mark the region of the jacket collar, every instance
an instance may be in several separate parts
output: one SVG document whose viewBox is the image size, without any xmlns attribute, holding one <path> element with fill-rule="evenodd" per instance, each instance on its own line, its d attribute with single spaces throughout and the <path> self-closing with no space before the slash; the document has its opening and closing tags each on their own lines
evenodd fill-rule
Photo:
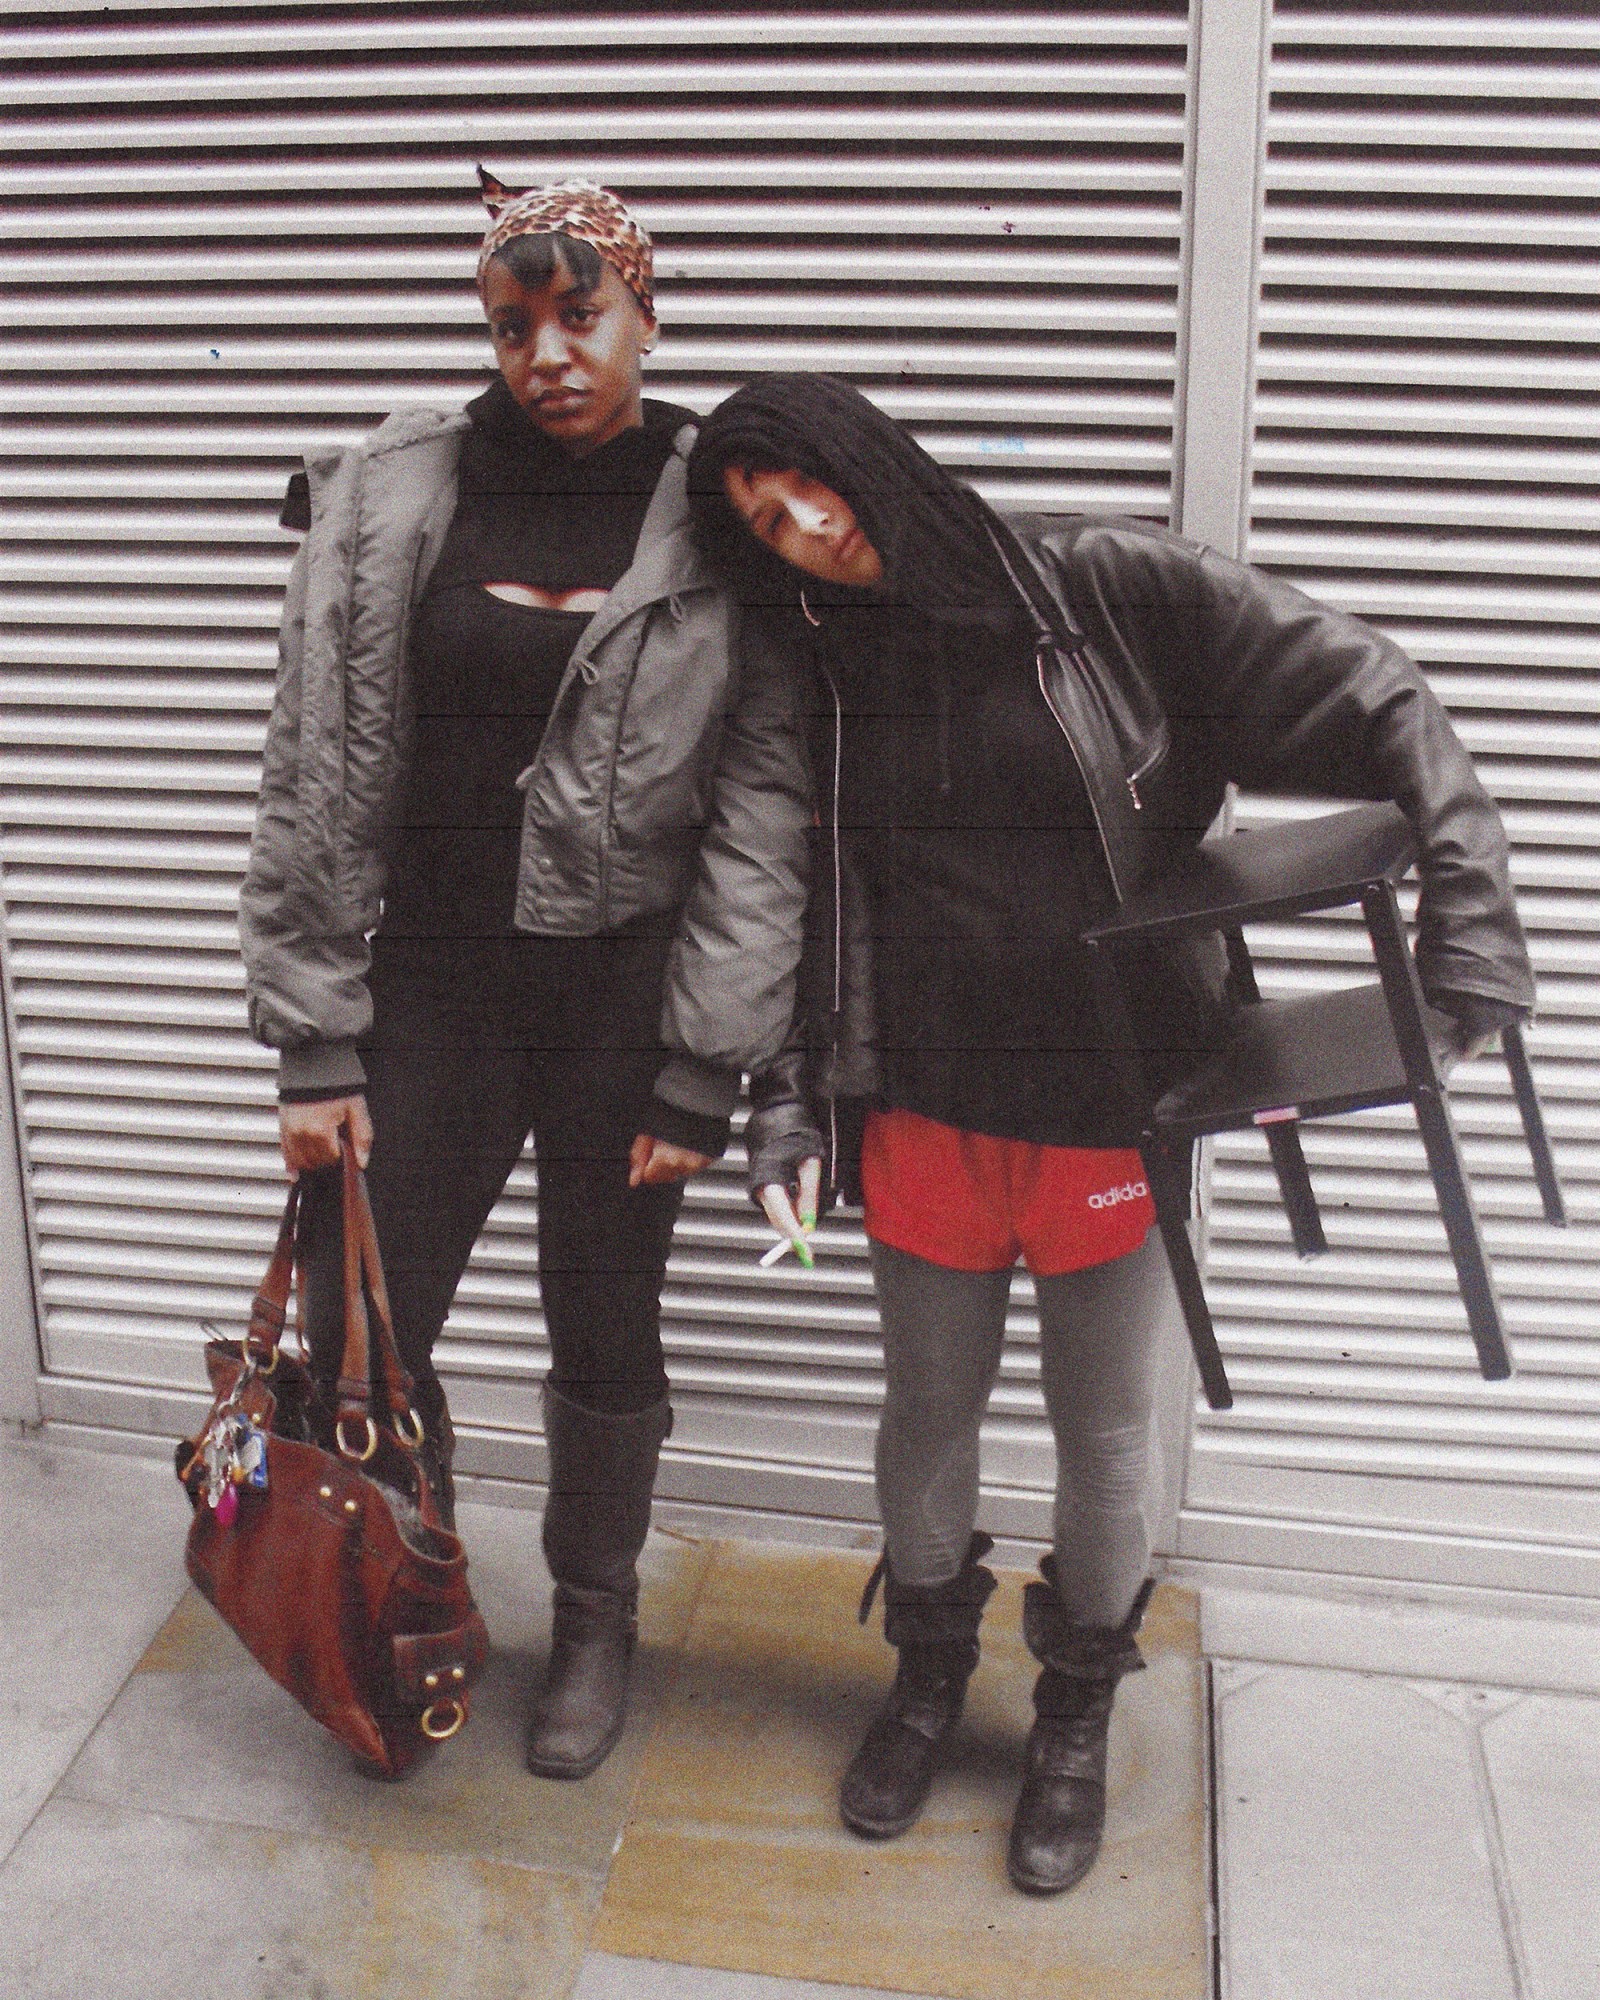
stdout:
<svg viewBox="0 0 1600 2000">
<path fill-rule="evenodd" d="M 587 658 L 611 633 L 638 610 L 688 591 L 720 587 L 693 539 L 688 502 L 687 461 L 696 437 L 696 425 L 682 425 L 645 514 L 634 560 L 585 629 L 574 659 Z M 472 421 L 464 410 L 417 409 L 391 416 L 372 437 L 363 454 L 338 448 L 306 455 L 314 512 L 341 478 L 359 480 L 361 462 L 448 439 L 458 440 Z M 454 478 L 453 455 L 448 470 L 441 465 L 438 477 L 446 482 Z"/>
<path fill-rule="evenodd" d="M 693 589 L 717 588 L 717 579 L 707 566 L 693 538 L 688 505 L 687 462 L 696 434 L 695 425 L 684 425 L 674 440 L 673 454 L 667 461 L 642 523 L 634 562 L 614 587 L 584 632 L 575 657 L 587 658 L 630 616 L 651 604 Z"/>
<path fill-rule="evenodd" d="M 1028 610 L 1036 628 L 1036 644 L 1073 652 L 1085 642 L 1058 590 L 1053 590 L 1035 549 L 993 508 L 984 508 L 991 540 L 1012 584 Z"/>
</svg>

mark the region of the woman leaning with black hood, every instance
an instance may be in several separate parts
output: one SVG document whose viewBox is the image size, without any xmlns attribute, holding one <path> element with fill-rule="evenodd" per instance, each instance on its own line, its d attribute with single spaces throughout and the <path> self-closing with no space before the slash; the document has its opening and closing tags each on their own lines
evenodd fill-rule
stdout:
<svg viewBox="0 0 1600 2000">
<path fill-rule="evenodd" d="M 410 409 L 392 417 L 362 446 L 309 460 L 301 496 L 306 539 L 290 579 L 257 823 L 240 913 L 252 1028 L 280 1052 L 280 1124 L 287 1168 L 310 1173 L 301 1214 L 324 1243 L 336 1218 L 340 1130 L 366 1165 L 402 1358 L 411 1372 L 442 1501 L 449 1502 L 452 1430 L 431 1354 L 474 1243 L 532 1131 L 537 1158 L 540 1296 L 553 1356 L 543 1398 L 550 1480 L 542 1543 L 556 1585 L 552 1655 L 528 1730 L 527 1761 L 542 1776 L 578 1779 L 602 1761 L 622 1728 L 643 1546 L 660 1446 L 671 1424 L 658 1298 L 684 1177 L 723 1149 L 742 1073 L 781 1049 L 792 1011 L 810 797 L 784 673 L 693 546 L 684 485 L 693 413 L 641 397 L 641 356 L 656 341 L 650 238 L 612 192 L 573 181 L 515 196 L 485 177 L 490 216 L 477 274 L 498 374 L 464 409 Z M 312 1358 L 337 1367 L 337 1338 Z"/>
<path fill-rule="evenodd" d="M 976 1531 L 979 1425 L 999 1364 L 1011 1270 L 1020 1255 L 1037 1282 L 1044 1395 L 1059 1455 L 1053 1550 L 1025 1594 L 1025 1639 L 1042 1666 L 1008 1859 L 1013 1882 L 1037 1894 L 1067 1889 L 1091 1867 L 1103 1835 L 1106 1729 L 1118 1678 L 1141 1664 L 1136 1635 L 1151 1586 L 1143 1499 L 1158 1326 L 1171 1320 L 1170 1287 L 1111 1036 L 1094 1009 L 1081 933 L 1208 829 L 1232 780 L 1259 791 L 1395 800 L 1416 825 L 1421 861 L 1419 972 L 1462 1051 L 1528 1011 L 1534 994 L 1498 817 L 1439 705 L 1408 658 L 1367 625 L 1149 524 L 1077 517 L 1007 525 L 854 389 L 828 377 L 772 376 L 739 391 L 704 422 L 691 461 L 691 503 L 707 553 L 812 670 L 808 702 L 819 815 L 802 1009 L 788 1058 L 759 1083 L 749 1138 L 752 1188 L 795 1190 L 800 1162 L 826 1145 L 837 1189 L 863 1205 L 885 1346 L 886 1401 L 876 1449 L 888 1640 L 900 1650 L 895 1686 L 842 1781 L 844 1821 L 868 1838 L 898 1834 L 916 1818 L 977 1658 L 989 1539 Z M 1214 1042 L 1225 1004 L 1220 967 L 1153 949 L 1133 997 L 1140 1052 L 1153 1088 L 1165 1088 Z"/>
</svg>

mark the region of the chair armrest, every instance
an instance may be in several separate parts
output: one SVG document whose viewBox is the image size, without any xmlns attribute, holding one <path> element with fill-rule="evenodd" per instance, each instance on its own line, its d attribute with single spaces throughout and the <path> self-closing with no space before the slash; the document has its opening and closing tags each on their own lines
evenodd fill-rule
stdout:
<svg viewBox="0 0 1600 2000">
<path fill-rule="evenodd" d="M 1233 927 L 1248 921 L 1286 916 L 1358 902 L 1367 886 L 1379 880 L 1399 881 L 1416 857 L 1416 839 L 1410 823 L 1394 804 L 1374 803 L 1308 819 L 1206 839 L 1176 868 L 1129 897 L 1112 917 L 1085 933 L 1085 942 L 1113 945 L 1136 938 Z"/>
</svg>

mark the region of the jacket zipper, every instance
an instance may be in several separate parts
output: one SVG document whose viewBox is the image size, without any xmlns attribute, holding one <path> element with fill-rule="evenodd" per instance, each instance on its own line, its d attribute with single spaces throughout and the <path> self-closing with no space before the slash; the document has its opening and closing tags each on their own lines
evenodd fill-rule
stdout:
<svg viewBox="0 0 1600 2000">
<path fill-rule="evenodd" d="M 398 642 L 395 654 L 397 678 L 391 730 L 391 755 L 398 771 L 398 741 L 400 718 L 400 705 L 398 697 L 398 677 L 405 675 L 410 631 L 413 622 L 414 602 L 426 538 L 425 533 L 420 535 L 412 558 L 397 631 Z M 393 830 L 392 822 L 384 825 L 379 851 L 386 848 Z M 386 788 L 392 796 L 397 795 L 398 787 L 392 783 Z M 398 810 L 398 797 L 390 809 L 391 815 Z M 384 899 L 379 896 L 380 920 Z"/>
<path fill-rule="evenodd" d="M 830 806 L 834 937 L 833 986 L 830 1028 L 832 1065 L 837 1078 L 839 1062 L 840 1017 L 842 1009 L 842 867 L 840 798 L 842 750 L 842 700 L 831 668 L 819 657 L 819 663 L 829 686 L 834 708 L 834 731 Z M 838 1174 L 837 1091 L 830 1089 L 828 1096 L 830 1157 L 829 1169 L 836 1185 Z"/>
<path fill-rule="evenodd" d="M 1164 745 L 1155 750 L 1138 769 L 1127 776 L 1126 782 L 1135 811 L 1143 811 L 1143 803 L 1139 788 L 1140 783 L 1161 761 L 1166 752 Z"/>
<path fill-rule="evenodd" d="M 1036 642 L 1036 669 L 1039 686 L 1047 707 L 1061 730 L 1080 775 L 1112 883 L 1113 892 L 1119 902 L 1123 899 L 1123 891 L 1102 818 L 1082 756 L 1049 690 L 1045 670 L 1045 654 L 1055 650 L 1054 640 L 1042 634 Z M 1142 772 L 1126 779 L 1135 808 L 1143 810 L 1137 790 L 1137 778 Z"/>
<path fill-rule="evenodd" d="M 627 708 L 637 676 L 642 654 L 648 641 L 651 622 L 659 606 L 659 598 L 645 608 L 638 643 L 633 653 L 617 711 L 610 758 L 605 811 L 600 833 L 601 847 L 599 855 L 601 920 L 603 925 L 608 917 L 611 859 L 614 829 L 613 820 L 621 739 L 625 725 Z"/>
<path fill-rule="evenodd" d="M 1041 693 L 1050 712 L 1061 730 L 1080 775 L 1107 866 L 1114 894 L 1120 902 L 1123 898 L 1123 892 L 1100 810 L 1080 751 L 1049 690 L 1045 670 L 1046 654 L 1057 650 L 1055 639 L 1048 629 L 1039 629 L 1035 643 L 1036 671 Z M 1040 616 L 1021 581 L 1001 540 L 991 527 L 989 531 L 991 543 L 1023 608 L 1038 622 Z M 1136 782 L 1150 768 L 1148 764 L 1126 780 L 1135 810 L 1143 810 Z M 1067 649 L 1066 658 L 1073 659 L 1079 657 L 1074 649 Z"/>
</svg>

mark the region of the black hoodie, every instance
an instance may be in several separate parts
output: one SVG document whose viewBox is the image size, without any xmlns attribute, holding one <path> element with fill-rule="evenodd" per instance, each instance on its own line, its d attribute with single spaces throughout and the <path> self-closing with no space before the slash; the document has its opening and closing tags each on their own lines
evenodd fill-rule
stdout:
<svg viewBox="0 0 1600 2000">
<path fill-rule="evenodd" d="M 1091 1000 L 1081 931 L 1109 908 L 1097 833 L 1071 751 L 1037 684 L 1031 628 L 992 548 L 983 505 L 849 385 L 815 377 L 767 377 L 742 390 L 704 422 L 690 472 L 701 536 L 751 600 L 785 622 L 816 665 L 813 742 L 820 793 L 831 799 L 835 697 L 842 717 L 838 780 L 840 833 L 868 892 L 882 1101 L 965 1129 L 1048 1144 L 1107 1146 L 1135 1139 Z M 761 550 L 725 504 L 720 477 L 726 465 L 803 471 L 845 498 L 884 563 L 884 585 L 872 592 L 821 588 Z"/>
</svg>

